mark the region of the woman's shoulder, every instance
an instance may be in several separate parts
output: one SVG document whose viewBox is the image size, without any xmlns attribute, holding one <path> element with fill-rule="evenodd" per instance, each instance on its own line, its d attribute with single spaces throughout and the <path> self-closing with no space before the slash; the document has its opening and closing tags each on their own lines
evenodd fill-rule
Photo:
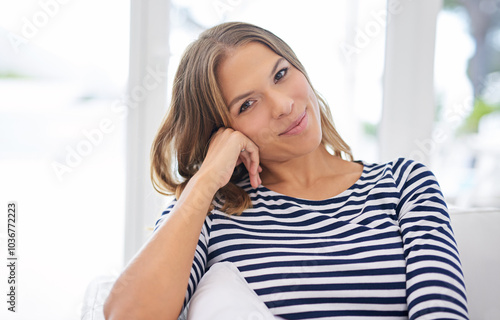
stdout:
<svg viewBox="0 0 500 320">
<path fill-rule="evenodd" d="M 421 168 L 428 168 L 424 164 L 415 160 L 408 158 L 403 157 L 399 157 L 389 161 L 373 162 L 362 160 L 357 160 L 355 161 L 363 164 L 366 170 L 365 171 L 373 172 L 378 171 L 390 171 L 394 173 L 402 173 L 415 170 Z"/>
<path fill-rule="evenodd" d="M 406 187 L 410 184 L 414 184 L 416 182 L 421 183 L 432 180 L 433 182 L 437 182 L 433 172 L 424 164 L 418 161 L 409 158 L 399 157 L 389 161 L 374 163 L 363 161 L 362 162 L 365 168 L 365 179 L 374 180 L 372 179 L 381 180 L 390 179 L 400 190 Z"/>
<path fill-rule="evenodd" d="M 167 202 L 166 208 L 162 211 L 161 216 L 157 218 L 153 231 L 156 231 L 159 227 L 167 218 L 174 207 L 177 201 L 174 196 L 171 197 L 168 197 Z"/>
</svg>

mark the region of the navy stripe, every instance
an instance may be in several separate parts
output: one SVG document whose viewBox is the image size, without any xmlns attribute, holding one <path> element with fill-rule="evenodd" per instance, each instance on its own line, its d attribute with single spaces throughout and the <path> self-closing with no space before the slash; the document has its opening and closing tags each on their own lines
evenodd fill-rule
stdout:
<svg viewBox="0 0 500 320">
<path fill-rule="evenodd" d="M 405 282 L 396 282 L 394 283 L 352 283 L 330 284 L 329 283 L 323 284 L 313 284 L 303 285 L 299 284 L 283 286 L 272 287 L 268 287 L 261 289 L 254 290 L 259 295 L 263 295 L 283 292 L 294 291 L 329 291 L 364 290 L 396 290 L 405 288 Z"/>
<path fill-rule="evenodd" d="M 406 304 L 406 299 L 403 297 L 354 297 L 356 298 L 348 297 L 323 297 L 319 298 L 292 299 L 284 300 L 278 300 L 271 302 L 277 306 L 288 306 L 308 304 L 322 304 L 326 303 L 341 304 L 379 304 L 383 305 L 398 304 Z"/>
<path fill-rule="evenodd" d="M 333 259 L 311 260 L 306 262 L 303 260 L 277 261 L 262 263 L 248 264 L 242 267 L 237 267 L 241 271 L 249 271 L 264 268 L 271 268 L 282 267 L 286 270 L 286 267 L 320 266 L 339 266 L 339 265 L 347 267 L 351 264 L 369 263 L 384 262 L 401 261 L 401 255 L 380 255 L 359 259 Z M 236 262 L 241 259 L 234 259 L 240 257 L 236 256 L 225 260 L 232 262 Z"/>
<path fill-rule="evenodd" d="M 397 268 L 392 268 L 372 269 L 360 270 L 338 271 L 319 272 L 311 273 L 303 273 L 299 274 L 295 273 L 283 273 L 267 274 L 256 276 L 249 276 L 245 279 L 250 283 L 287 278 L 291 279 L 296 278 L 300 279 L 303 278 L 319 278 L 331 276 L 340 277 L 346 277 L 373 276 L 382 275 L 401 274 L 405 274 L 406 269 L 401 267 Z"/>
<path fill-rule="evenodd" d="M 407 315 L 406 311 L 388 311 L 366 310 L 334 310 L 329 312 L 321 311 L 313 311 L 285 314 L 279 315 L 285 319 L 293 320 L 308 319 L 317 319 L 333 317 L 344 317 L 348 316 L 353 317 L 368 317 L 373 319 L 385 317 L 403 317 L 404 320 Z"/>
</svg>

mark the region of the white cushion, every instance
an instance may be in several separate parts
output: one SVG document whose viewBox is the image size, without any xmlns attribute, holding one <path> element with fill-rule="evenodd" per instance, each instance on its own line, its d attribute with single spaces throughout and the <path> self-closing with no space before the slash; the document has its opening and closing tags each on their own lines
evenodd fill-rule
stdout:
<svg viewBox="0 0 500 320">
<path fill-rule="evenodd" d="M 89 284 L 85 293 L 82 309 L 82 313 L 81 320 L 104 320 L 103 307 L 106 300 L 116 279 L 116 278 L 108 276 L 103 276 L 95 279 Z"/>
<path fill-rule="evenodd" d="M 254 291 L 249 287 L 247 282 L 236 267 L 231 262 L 221 262 L 213 265 L 206 274 L 202 277 L 189 304 L 187 315 L 188 320 L 204 320 L 208 319 L 227 320 L 274 320 L 279 318 L 274 316 Z"/>
</svg>

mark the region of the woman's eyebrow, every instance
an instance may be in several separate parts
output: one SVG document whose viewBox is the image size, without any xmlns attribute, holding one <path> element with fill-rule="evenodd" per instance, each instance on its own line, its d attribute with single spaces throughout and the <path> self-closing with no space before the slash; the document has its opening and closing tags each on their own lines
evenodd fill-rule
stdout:
<svg viewBox="0 0 500 320">
<path fill-rule="evenodd" d="M 280 63 L 286 59 L 282 57 L 278 59 L 273 68 L 270 74 L 270 77 L 272 77 L 275 73 Z"/>
<path fill-rule="evenodd" d="M 238 96 L 234 98 L 228 106 L 229 110 L 233 104 L 242 99 L 254 93 L 254 91 L 250 91 L 250 92 L 245 93 Z"/>
<path fill-rule="evenodd" d="M 254 91 L 250 91 L 237 96 L 229 103 L 228 108 L 230 109 L 233 104 L 242 99 L 254 93 Z M 276 62 L 270 74 L 270 77 L 274 76 L 275 73 L 280 63 L 286 59 L 282 57 L 280 57 Z"/>
</svg>

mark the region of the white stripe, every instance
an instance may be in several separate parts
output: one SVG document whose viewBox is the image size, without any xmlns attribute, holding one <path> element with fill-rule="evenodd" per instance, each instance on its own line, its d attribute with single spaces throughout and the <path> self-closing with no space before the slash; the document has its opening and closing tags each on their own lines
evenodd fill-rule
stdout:
<svg viewBox="0 0 500 320">
<path fill-rule="evenodd" d="M 380 275 L 354 276 L 332 277 L 306 277 L 301 277 L 300 278 L 301 273 L 296 273 L 299 277 L 289 277 L 284 274 L 281 279 L 277 279 L 261 281 L 255 284 L 261 288 L 267 288 L 279 286 L 299 285 L 332 284 L 354 284 L 361 283 L 365 284 L 388 283 L 405 282 L 405 275 Z"/>
<path fill-rule="evenodd" d="M 280 300 L 298 299 L 305 298 L 357 298 L 361 297 L 370 298 L 396 298 L 405 296 L 406 290 L 402 289 L 397 289 L 393 290 L 340 290 L 336 291 L 332 290 L 312 291 L 290 292 L 278 292 L 260 295 L 263 301 L 268 302 Z M 249 285 L 255 290 L 252 284 Z"/>
<path fill-rule="evenodd" d="M 371 311 L 406 311 L 406 304 L 390 304 L 386 305 L 382 304 L 364 304 L 360 305 L 356 304 L 325 303 L 314 304 L 315 310 L 324 310 L 324 309 L 336 311 L 350 310 Z M 298 305 L 294 306 L 290 306 L 278 307 L 273 308 L 273 312 L 280 314 L 296 313 L 300 313 L 304 311 L 303 305 Z"/>
</svg>

